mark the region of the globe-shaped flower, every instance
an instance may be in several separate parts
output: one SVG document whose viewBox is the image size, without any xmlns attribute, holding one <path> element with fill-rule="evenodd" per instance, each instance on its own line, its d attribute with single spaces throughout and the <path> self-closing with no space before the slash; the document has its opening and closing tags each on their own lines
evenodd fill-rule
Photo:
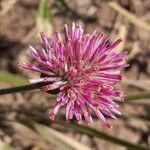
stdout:
<svg viewBox="0 0 150 150">
<path fill-rule="evenodd" d="M 54 120 L 57 113 L 61 106 L 65 106 L 66 114 L 66 120 L 68 121 L 74 118 L 80 123 L 83 121 L 88 124 L 92 122 L 92 116 L 94 115 L 98 117 L 102 122 L 105 125 L 109 128 L 111 127 L 106 118 L 106 116 L 116 118 L 115 115 L 121 113 L 117 110 L 118 106 L 115 101 L 120 101 L 123 99 L 123 95 L 121 91 L 113 86 L 117 83 L 120 82 L 123 78 L 119 71 L 127 65 L 124 60 L 128 52 L 124 52 L 116 53 L 115 50 L 116 46 L 121 42 L 121 39 L 116 40 L 114 43 L 110 44 L 108 42 L 108 38 L 102 34 L 95 31 L 90 35 L 83 34 L 83 28 L 73 23 L 70 29 L 66 24 L 64 31 L 64 36 L 62 36 L 58 33 L 53 34 L 50 39 L 43 33 L 41 33 L 41 38 L 44 48 L 43 50 L 38 50 L 30 46 L 31 52 L 32 57 L 39 63 L 36 65 L 26 63 L 20 64 L 23 68 L 31 70 L 40 73 L 40 77 L 38 79 L 34 79 L 28 80 L 32 83 L 37 83 L 39 82 L 48 83 L 48 85 L 42 87 L 41 90 L 45 92 L 55 91 L 59 92 L 57 94 L 56 104 L 53 110 L 50 115 L 50 119 Z"/>
</svg>

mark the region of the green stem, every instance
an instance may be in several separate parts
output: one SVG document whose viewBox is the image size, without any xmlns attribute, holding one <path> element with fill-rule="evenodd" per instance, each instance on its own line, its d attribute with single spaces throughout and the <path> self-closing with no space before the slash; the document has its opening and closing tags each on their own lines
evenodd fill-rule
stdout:
<svg viewBox="0 0 150 150">
<path fill-rule="evenodd" d="M 125 103 L 135 100 L 145 99 L 146 100 L 150 100 L 150 92 L 143 92 L 139 93 L 126 96 L 125 99 Z"/>
<path fill-rule="evenodd" d="M 35 84 L 30 84 L 32 85 L 27 85 L 15 87 L 4 89 L 0 89 L 0 95 L 9 94 L 19 92 L 32 90 L 37 89 L 37 85 L 36 87 Z"/>
<path fill-rule="evenodd" d="M 90 136 L 95 137 L 106 140 L 107 141 L 123 146 L 130 148 L 134 150 L 150 150 L 147 148 L 143 147 L 139 145 L 134 144 L 124 140 L 119 139 L 111 135 L 109 135 L 105 133 L 99 131 L 90 127 L 88 127 L 84 125 L 76 125 L 68 124 L 63 122 L 63 123 L 59 121 L 59 123 L 63 124 L 66 128 L 67 127 L 71 128 L 83 134 L 85 134 Z"/>
<path fill-rule="evenodd" d="M 10 94 L 20 92 L 32 90 L 38 89 L 43 86 L 48 84 L 45 84 L 41 83 L 43 84 L 39 83 L 38 84 L 36 83 L 33 84 L 30 84 L 21 86 L 13 87 L 8 88 L 0 89 L 0 95 Z"/>
<path fill-rule="evenodd" d="M 37 83 L 33 84 L 30 84 L 21 86 L 8 88 L 4 89 L 0 89 L 0 95 L 10 94 L 13 93 L 27 91 L 31 90 L 38 89 L 43 86 L 46 85 L 50 84 L 48 83 Z M 133 100 L 145 99 L 149 100 L 148 99 L 150 100 L 150 92 L 144 92 L 140 93 L 129 95 L 125 97 L 125 103 L 129 102 Z M 56 93 L 52 93 L 50 94 L 54 94 Z"/>
</svg>

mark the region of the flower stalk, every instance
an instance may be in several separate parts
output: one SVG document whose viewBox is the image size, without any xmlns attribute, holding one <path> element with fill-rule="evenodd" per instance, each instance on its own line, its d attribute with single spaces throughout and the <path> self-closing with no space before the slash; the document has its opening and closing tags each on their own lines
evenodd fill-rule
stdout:
<svg viewBox="0 0 150 150">
<path fill-rule="evenodd" d="M 0 89 L 0 95 L 10 94 L 20 92 L 28 91 L 38 89 L 43 86 L 43 83 L 32 83 L 34 84 L 30 84 L 21 86 L 12 87 L 8 88 Z"/>
<path fill-rule="evenodd" d="M 21 86 L 12 87 L 8 88 L 0 89 L 0 95 L 13 94 L 13 93 L 22 92 L 34 90 L 37 90 L 43 86 L 43 83 L 32 83 L 34 84 L 30 84 Z M 142 99 L 149 100 L 150 100 L 150 92 L 139 92 L 141 93 L 132 94 L 125 97 L 125 103 L 126 103 Z"/>
</svg>

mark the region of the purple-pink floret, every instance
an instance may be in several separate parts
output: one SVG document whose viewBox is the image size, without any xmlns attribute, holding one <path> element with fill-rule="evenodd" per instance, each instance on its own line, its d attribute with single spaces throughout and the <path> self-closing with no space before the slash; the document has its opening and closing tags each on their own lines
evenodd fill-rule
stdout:
<svg viewBox="0 0 150 150">
<path fill-rule="evenodd" d="M 125 58 L 127 54 L 127 52 L 116 53 L 115 50 L 118 45 L 121 41 L 121 39 L 116 40 L 114 43 L 110 44 L 109 45 L 108 38 L 101 33 L 94 31 L 91 35 L 83 34 L 83 28 L 73 23 L 70 29 L 66 24 L 64 31 L 64 35 L 62 36 L 58 33 L 53 34 L 50 39 L 43 33 L 41 33 L 41 40 L 43 44 L 44 48 L 42 50 L 38 50 L 30 46 L 31 52 L 32 57 L 39 63 L 36 65 L 26 63 L 20 64 L 23 68 L 31 70 L 40 73 L 40 77 L 39 78 L 28 80 L 32 83 L 39 83 L 37 82 L 50 83 L 47 85 L 42 87 L 41 90 L 47 92 L 60 89 L 56 100 L 56 104 L 50 115 L 50 119 L 54 120 L 61 106 L 65 106 L 66 114 L 66 120 L 69 121 L 74 118 L 80 123 L 84 122 L 88 124 L 92 122 L 92 116 L 94 115 L 101 120 L 103 124 L 109 128 L 111 127 L 106 118 L 112 117 L 116 119 L 116 115 L 120 115 L 116 101 L 121 101 L 123 98 L 123 92 L 113 86 L 118 82 L 122 81 L 123 77 L 120 73 L 120 70 L 128 66 L 125 62 Z"/>
</svg>

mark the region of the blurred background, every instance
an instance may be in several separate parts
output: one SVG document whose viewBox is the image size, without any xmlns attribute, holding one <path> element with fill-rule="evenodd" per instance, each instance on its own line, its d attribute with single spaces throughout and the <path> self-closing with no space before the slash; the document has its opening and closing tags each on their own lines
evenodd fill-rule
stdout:
<svg viewBox="0 0 150 150">
<path fill-rule="evenodd" d="M 118 52 L 126 50 L 129 52 L 127 62 L 131 65 L 123 72 L 126 78 L 120 87 L 125 91 L 126 95 L 134 94 L 143 92 L 149 95 L 150 89 L 150 0 L 118 0 L 114 1 L 106 0 L 0 0 L 0 89 L 5 88 L 22 85 L 28 83 L 27 79 L 37 75 L 34 73 L 19 69 L 16 63 L 33 61 L 29 55 L 28 46 L 31 45 L 37 47 L 41 46 L 39 40 L 39 32 L 44 31 L 49 36 L 55 31 L 62 32 L 65 23 L 71 25 L 73 21 L 83 26 L 86 33 L 91 33 L 96 30 L 110 36 L 110 42 L 119 37 L 123 38 L 123 44 L 117 50 Z M 145 150 L 150 148 L 150 101 L 143 96 L 137 101 L 132 97 L 133 101 L 126 101 L 120 104 L 120 109 L 122 116 L 117 120 L 109 120 L 113 126 L 112 130 L 105 129 L 98 120 L 95 119 L 93 125 L 85 132 L 82 128 L 73 126 L 73 123 L 69 125 L 63 122 L 64 118 L 64 112 L 59 113 L 57 117 L 58 122 L 50 122 L 48 114 L 54 105 L 55 97 L 51 95 L 33 91 L 29 92 L 18 93 L 0 96 L 0 150 L 10 149 L 21 150 L 70 150 L 74 149 L 81 150 L 127 150 L 136 149 L 143 150 L 141 146 L 145 147 Z M 128 141 L 134 143 L 130 148 Z M 120 139 L 127 143 L 122 144 L 118 139 Z M 92 132 L 91 128 L 97 130 Z"/>
</svg>

